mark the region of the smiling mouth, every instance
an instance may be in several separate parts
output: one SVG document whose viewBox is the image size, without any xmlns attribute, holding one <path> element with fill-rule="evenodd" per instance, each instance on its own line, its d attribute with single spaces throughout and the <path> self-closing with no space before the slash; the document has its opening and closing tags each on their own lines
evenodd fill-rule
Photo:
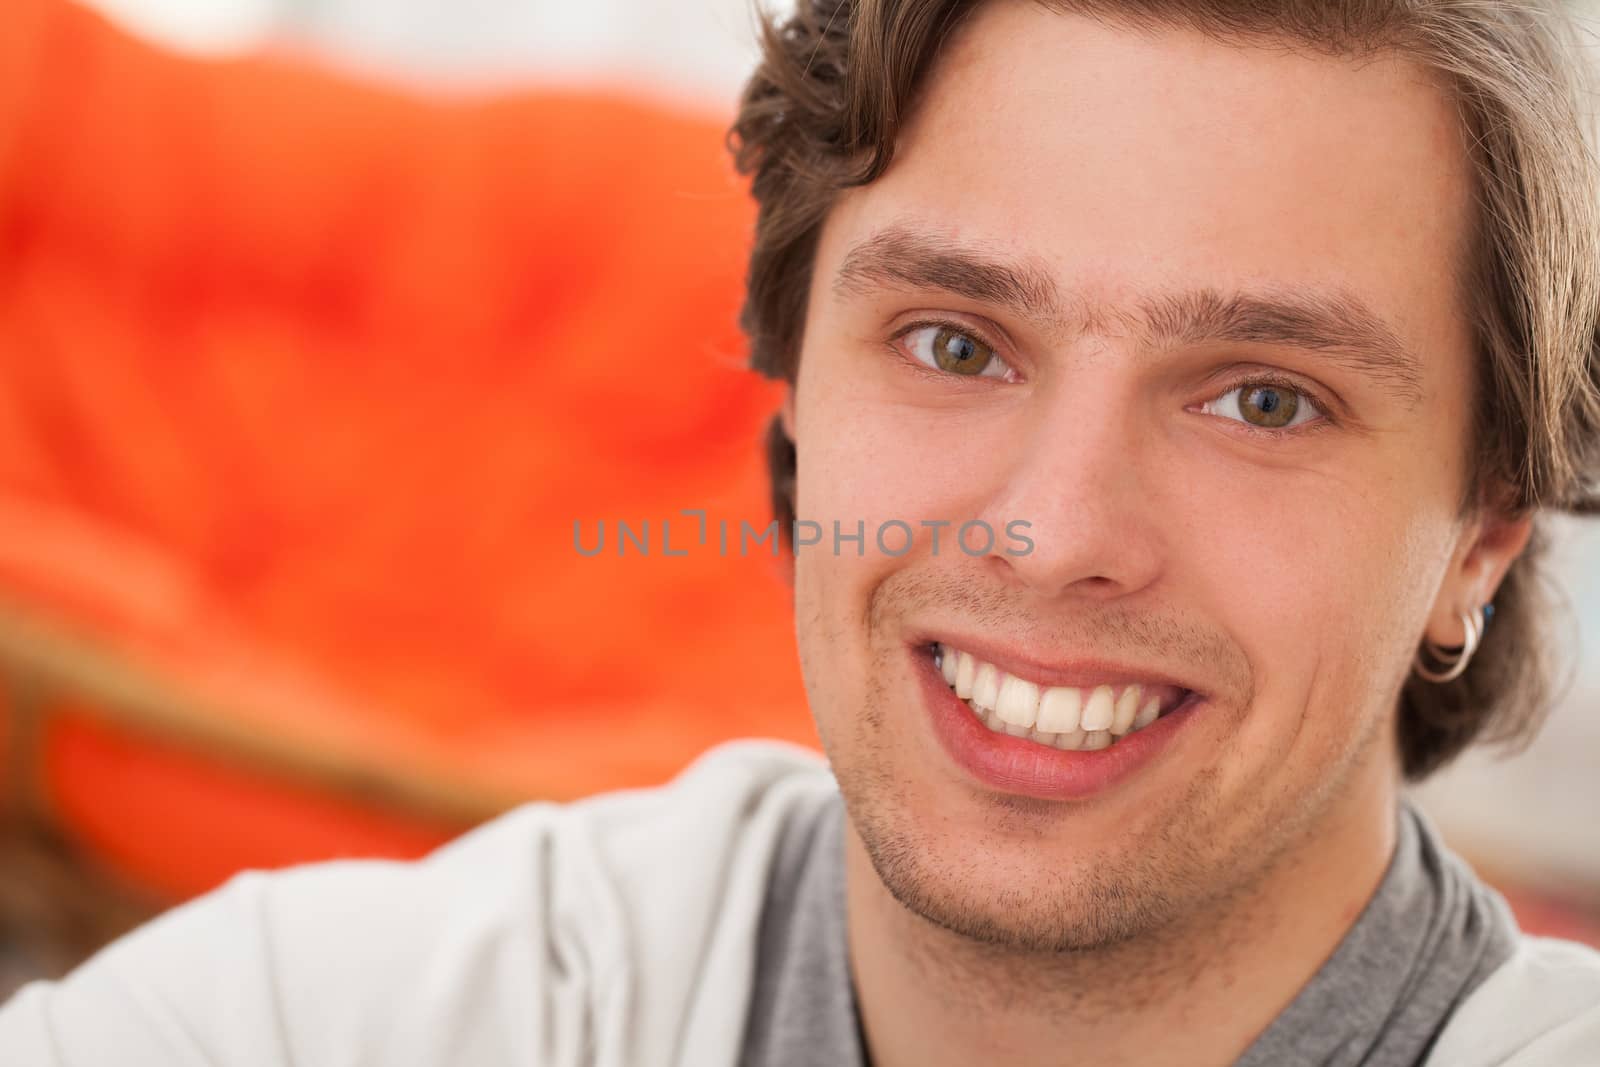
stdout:
<svg viewBox="0 0 1600 1067">
<path fill-rule="evenodd" d="M 1092 751 L 1108 748 L 1182 705 L 1192 693 L 1188 690 L 1165 684 L 1111 681 L 1091 686 L 1042 686 L 1010 674 L 965 652 L 940 643 L 933 646 L 934 663 L 946 682 L 989 730 L 1066 751 Z"/>
</svg>

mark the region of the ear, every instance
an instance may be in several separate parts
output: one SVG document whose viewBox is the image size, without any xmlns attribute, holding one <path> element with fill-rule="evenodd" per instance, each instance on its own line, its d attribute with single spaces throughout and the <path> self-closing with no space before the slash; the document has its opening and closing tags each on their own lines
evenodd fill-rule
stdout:
<svg viewBox="0 0 1600 1067">
<path fill-rule="evenodd" d="M 1528 544 L 1533 529 L 1533 513 L 1516 515 L 1487 512 L 1466 524 L 1457 552 L 1452 560 L 1429 617 L 1427 637 L 1443 648 L 1459 648 L 1466 642 L 1461 615 L 1491 603 L 1506 573 Z"/>
<path fill-rule="evenodd" d="M 785 386 L 783 399 L 779 411 L 780 423 L 785 433 L 791 441 L 796 440 L 795 421 L 795 388 L 792 382 Z"/>
</svg>

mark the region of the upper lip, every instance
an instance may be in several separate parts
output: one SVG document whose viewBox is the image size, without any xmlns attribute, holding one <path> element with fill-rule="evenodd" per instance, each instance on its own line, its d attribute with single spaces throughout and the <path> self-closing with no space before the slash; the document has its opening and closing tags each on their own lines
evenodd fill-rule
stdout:
<svg viewBox="0 0 1600 1067">
<path fill-rule="evenodd" d="M 1046 657 L 1017 647 L 1003 645 L 988 639 L 963 635 L 930 633 L 918 643 L 924 646 L 939 644 L 967 653 L 1015 677 L 1046 687 L 1090 688 L 1095 686 L 1135 684 L 1169 686 L 1193 692 L 1201 691 L 1189 680 L 1158 668 L 1094 656 Z"/>
</svg>

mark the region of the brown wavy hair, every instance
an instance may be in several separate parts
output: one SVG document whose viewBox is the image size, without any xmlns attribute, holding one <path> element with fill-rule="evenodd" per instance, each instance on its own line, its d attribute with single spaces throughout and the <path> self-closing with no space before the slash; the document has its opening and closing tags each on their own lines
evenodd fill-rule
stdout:
<svg viewBox="0 0 1600 1067">
<path fill-rule="evenodd" d="M 1515 516 L 1537 511 L 1534 539 L 1498 588 L 1492 623 L 1467 671 L 1454 683 L 1434 684 L 1412 675 L 1402 690 L 1398 729 L 1403 771 L 1413 781 L 1433 772 L 1475 741 L 1527 742 L 1560 688 L 1546 630 L 1553 605 L 1541 568 L 1547 512 L 1600 513 L 1593 491 L 1600 458 L 1600 359 L 1596 355 L 1600 270 L 1595 171 L 1580 106 L 1588 81 L 1572 25 L 1556 4 L 1515 0 L 1038 0 L 1043 6 L 1137 28 L 1182 27 L 1242 46 L 1285 41 L 1329 55 L 1400 54 L 1435 72 L 1453 92 L 1469 138 L 1479 207 L 1468 271 L 1478 363 L 1473 454 L 1462 499 L 1463 516 L 1489 507 Z M 748 176 L 759 211 L 741 324 L 750 339 L 752 368 L 772 378 L 795 381 L 818 234 L 839 192 L 877 179 L 893 158 L 897 135 L 927 69 L 955 28 L 982 0 L 798 0 L 791 16 L 760 19 L 762 59 L 746 86 L 729 140 L 740 172 Z M 794 520 L 795 448 L 775 419 L 766 437 L 774 511 L 786 532 Z"/>
</svg>

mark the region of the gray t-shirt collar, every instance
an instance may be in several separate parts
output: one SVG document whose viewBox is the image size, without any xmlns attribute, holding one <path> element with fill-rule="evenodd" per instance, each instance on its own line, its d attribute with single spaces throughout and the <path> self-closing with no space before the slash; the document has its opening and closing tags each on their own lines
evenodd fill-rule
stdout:
<svg viewBox="0 0 1600 1067">
<path fill-rule="evenodd" d="M 1427 820 L 1408 803 L 1401 807 L 1396 851 L 1378 889 L 1328 961 L 1236 1063 L 1238 1067 L 1413 1067 L 1422 1062 L 1454 1008 L 1511 954 L 1518 932 L 1503 899 L 1486 887 L 1444 845 Z M 865 1055 L 848 958 L 843 863 L 843 806 L 836 794 L 827 803 L 797 812 L 786 828 L 774 864 L 758 939 L 756 970 L 741 1067 L 863 1067 Z"/>
</svg>

